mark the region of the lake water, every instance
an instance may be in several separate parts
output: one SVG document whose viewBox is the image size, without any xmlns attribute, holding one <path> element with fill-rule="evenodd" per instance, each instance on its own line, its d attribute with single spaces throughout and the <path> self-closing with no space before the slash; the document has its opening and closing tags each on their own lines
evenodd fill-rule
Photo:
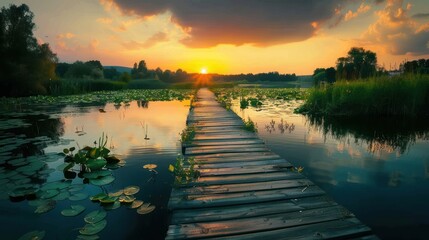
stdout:
<svg viewBox="0 0 429 240">
<path fill-rule="evenodd" d="M 429 233 L 429 119 L 402 119 L 390 118 L 378 119 L 374 118 L 366 119 L 311 119 L 302 115 L 294 114 L 293 109 L 300 105 L 301 101 L 264 101 L 263 107 L 241 110 L 239 103 L 236 99 L 233 103 L 233 110 L 243 118 L 250 118 L 257 123 L 259 136 L 265 141 L 270 149 L 295 165 L 304 167 L 303 173 L 324 190 L 336 201 L 350 210 L 363 222 L 372 228 L 375 233 L 382 239 L 428 239 Z"/>
<path fill-rule="evenodd" d="M 112 104 L 93 104 L 81 105 L 43 106 L 21 109 L 16 113 L 1 112 L 0 119 L 0 223 L 2 229 L 0 239 L 17 239 L 25 233 L 37 230 L 46 232 L 45 239 L 75 239 L 79 234 L 79 229 L 85 226 L 84 218 L 87 213 L 104 208 L 98 203 L 90 201 L 88 197 L 103 192 L 114 192 L 131 185 L 137 186 L 141 189 L 134 197 L 156 207 L 154 211 L 145 215 L 139 215 L 135 209 L 130 209 L 124 205 L 117 209 L 108 211 L 106 219 L 108 226 L 97 235 L 102 239 L 163 239 L 168 226 L 168 216 L 167 205 L 174 177 L 168 170 L 168 165 L 174 162 L 180 149 L 179 133 L 184 129 L 189 108 L 189 100 L 184 101 L 133 101 L 128 105 L 116 106 Z M 116 180 L 111 184 L 101 187 L 83 183 L 83 179 L 78 177 L 66 183 L 66 187 L 59 189 L 60 194 L 50 199 L 56 199 L 55 208 L 45 213 L 39 214 L 33 212 L 37 209 L 35 201 L 24 200 L 16 202 L 10 201 L 8 193 L 21 186 L 41 188 L 50 182 L 64 182 L 64 176 L 59 167 L 64 163 L 63 156 L 58 155 L 64 148 L 75 147 L 93 146 L 94 141 L 98 142 L 103 133 L 108 136 L 107 147 L 126 164 L 122 167 L 111 171 Z M 87 209 L 78 216 L 70 217 L 62 216 L 61 211 L 72 205 L 82 205 Z M 42 164 L 36 173 L 24 174 L 19 170 L 21 160 L 11 161 L 14 159 L 22 159 L 24 166 L 37 162 Z M 77 193 L 85 197 L 81 200 L 72 201 L 68 197 Z M 154 172 L 142 167 L 146 164 L 157 164 Z M 17 164 L 12 167 L 10 163 Z"/>
</svg>

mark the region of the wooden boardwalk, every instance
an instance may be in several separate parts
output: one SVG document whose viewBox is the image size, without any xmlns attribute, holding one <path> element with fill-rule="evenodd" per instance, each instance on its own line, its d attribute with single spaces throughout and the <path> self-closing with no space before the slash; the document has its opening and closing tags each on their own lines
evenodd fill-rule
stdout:
<svg viewBox="0 0 429 240">
<path fill-rule="evenodd" d="M 215 99 L 214 94 L 206 89 L 199 89 L 196 98 L 196 105 L 188 117 L 188 124 L 196 125 L 196 134 L 194 140 L 186 146 L 185 157 L 194 157 L 201 175 L 199 179 L 191 183 L 173 188 L 169 202 L 171 212 L 171 220 L 166 239 L 198 239 L 205 238 L 230 239 L 377 239 L 368 227 L 363 224 L 349 211 L 336 203 L 321 189 L 301 174 L 294 171 L 290 163 L 269 150 L 256 134 L 243 130 L 243 122 L 234 112 L 225 110 Z"/>
</svg>

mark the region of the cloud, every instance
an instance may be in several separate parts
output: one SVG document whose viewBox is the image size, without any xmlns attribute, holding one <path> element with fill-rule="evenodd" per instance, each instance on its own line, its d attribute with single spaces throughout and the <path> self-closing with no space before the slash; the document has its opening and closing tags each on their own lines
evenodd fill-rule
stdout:
<svg viewBox="0 0 429 240">
<path fill-rule="evenodd" d="M 413 18 L 408 16 L 408 13 L 412 7 L 409 3 L 404 9 L 404 4 L 403 0 L 388 0 L 384 9 L 376 12 L 378 18 L 376 22 L 372 24 L 364 35 L 364 39 L 369 41 L 376 45 L 385 46 L 386 50 L 391 53 L 397 55 L 405 54 L 420 55 L 429 54 L 429 48 L 426 46 L 429 39 L 429 25 L 416 22 Z"/>
<path fill-rule="evenodd" d="M 359 15 L 363 14 L 367 12 L 371 9 L 371 6 L 364 3 L 362 3 L 359 7 L 356 12 L 354 12 L 350 10 L 344 15 L 344 20 L 347 21 L 348 21 L 359 16 Z"/>
<path fill-rule="evenodd" d="M 98 23 L 107 24 L 111 24 L 113 21 L 113 19 L 109 18 L 99 18 L 96 20 Z"/>
<path fill-rule="evenodd" d="M 153 35 L 145 41 L 144 42 L 140 42 L 134 41 L 134 40 L 122 43 L 122 46 L 129 50 L 134 50 L 142 48 L 149 48 L 159 43 L 164 42 L 169 40 L 167 34 L 163 32 L 159 32 Z"/>
<path fill-rule="evenodd" d="M 57 37 L 57 39 L 71 39 L 75 37 L 76 35 L 72 33 L 68 32 L 66 33 L 58 34 Z"/>
<path fill-rule="evenodd" d="M 264 46 L 303 41 L 315 35 L 320 27 L 335 15 L 335 9 L 339 8 L 351 1 L 333 0 L 309 0 L 305 1 L 287 0 L 272 0 L 268 2 L 259 0 L 219 0 L 215 1 L 201 0 L 148 0 L 144 1 L 126 0 L 101 0 L 101 3 L 110 8 L 117 7 L 126 15 L 135 14 L 141 17 L 146 18 L 168 12 L 171 14 L 171 21 L 180 26 L 187 35 L 186 39 L 182 39 L 182 43 L 190 47 L 209 47 L 221 44 L 231 44 L 236 45 L 251 44 L 259 46 Z"/>
<path fill-rule="evenodd" d="M 418 13 L 420 14 L 416 14 L 412 16 L 412 18 L 419 19 L 425 18 L 429 18 L 429 13 Z"/>
</svg>

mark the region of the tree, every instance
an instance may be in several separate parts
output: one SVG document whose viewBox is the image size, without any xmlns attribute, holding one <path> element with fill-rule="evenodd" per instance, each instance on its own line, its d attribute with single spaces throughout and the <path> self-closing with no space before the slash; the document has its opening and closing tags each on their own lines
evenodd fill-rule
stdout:
<svg viewBox="0 0 429 240">
<path fill-rule="evenodd" d="M 33 35 L 33 31 L 35 27 L 33 20 L 34 15 L 26 4 L 19 5 L 21 6 L 11 5 L 7 8 L 3 6 L 0 11 L 0 94 L 3 96 L 22 96 L 46 93 L 46 84 L 50 80 L 55 79 L 55 66 L 58 60 L 56 56 L 51 50 L 48 44 L 39 45 L 36 39 Z"/>
<path fill-rule="evenodd" d="M 144 60 L 141 60 L 138 64 L 137 66 L 137 63 L 134 63 L 133 69 L 131 70 L 131 74 L 134 79 L 139 79 L 148 77 L 148 69 Z"/>
<path fill-rule="evenodd" d="M 337 72 L 339 77 L 350 80 L 355 79 L 363 78 L 367 78 L 375 75 L 377 71 L 377 60 L 376 53 L 369 51 L 364 50 L 366 49 L 354 47 L 349 50 L 347 57 L 338 58 L 337 63 Z"/>
</svg>

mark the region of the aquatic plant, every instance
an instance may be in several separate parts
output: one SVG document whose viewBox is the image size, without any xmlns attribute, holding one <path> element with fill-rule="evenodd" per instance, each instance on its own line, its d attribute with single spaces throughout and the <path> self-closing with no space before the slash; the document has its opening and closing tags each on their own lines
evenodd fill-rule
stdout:
<svg viewBox="0 0 429 240">
<path fill-rule="evenodd" d="M 243 128 L 248 131 L 252 132 L 256 132 L 258 131 L 257 126 L 258 125 L 249 118 L 247 119 L 249 120 L 243 120 L 244 124 Z"/>
<path fill-rule="evenodd" d="M 344 81 L 339 81 L 334 84 L 319 88 L 316 88 L 311 91 L 304 105 L 297 110 L 300 113 L 343 116 L 373 115 L 396 116 L 429 115 L 429 75 L 404 75 L 404 76 L 372 78 L 368 80 Z"/>
<path fill-rule="evenodd" d="M 186 158 L 179 154 L 176 159 L 176 161 L 173 166 L 171 163 L 168 170 L 173 173 L 174 173 L 175 177 L 175 184 L 181 184 L 188 183 L 195 180 L 199 178 L 200 174 L 199 170 L 195 170 L 195 161 L 193 157 L 188 157 Z"/>
<path fill-rule="evenodd" d="M 184 128 L 180 134 L 180 140 L 182 144 L 183 146 L 183 144 L 191 142 L 195 136 L 196 128 L 195 126 L 191 125 L 186 125 L 188 126 L 185 129 Z"/>
<path fill-rule="evenodd" d="M 64 167 L 63 171 L 66 178 L 74 178 L 75 176 L 71 170 L 76 164 L 80 164 L 80 171 L 84 173 L 87 172 L 93 172 L 101 170 L 109 164 L 116 164 L 121 161 L 113 155 L 109 155 L 110 151 L 106 147 L 108 140 L 108 136 L 103 133 L 98 142 L 98 147 L 96 140 L 94 143 L 94 147 L 87 146 L 82 149 L 78 150 L 74 155 L 75 147 L 67 148 L 63 150 L 63 153 L 66 154 L 64 161 L 68 164 Z M 99 183 L 100 179 L 97 177 L 104 177 L 103 183 L 107 180 L 108 176 L 95 176 L 93 183 Z"/>
</svg>

